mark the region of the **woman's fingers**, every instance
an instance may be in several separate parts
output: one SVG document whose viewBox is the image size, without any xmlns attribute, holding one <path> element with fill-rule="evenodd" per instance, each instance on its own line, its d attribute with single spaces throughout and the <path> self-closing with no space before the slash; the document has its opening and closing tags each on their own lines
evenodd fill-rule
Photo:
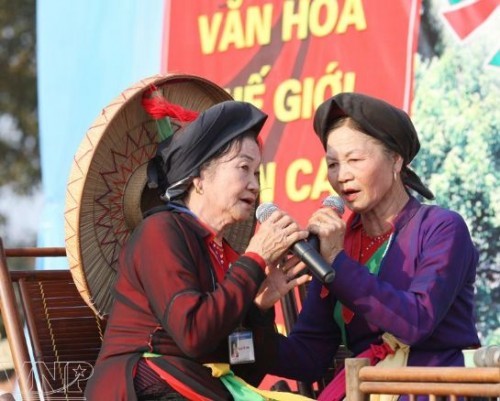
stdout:
<svg viewBox="0 0 500 401">
<path fill-rule="evenodd" d="M 292 276 L 293 277 L 299 274 L 303 273 L 307 273 L 307 267 L 305 263 L 303 262 L 299 262 L 288 271 L 287 274 L 288 276 Z"/>
<path fill-rule="evenodd" d="M 301 275 L 297 277 L 292 279 L 288 282 L 289 290 L 289 291 L 297 286 L 304 284 L 312 280 L 312 277 L 309 275 Z"/>
<path fill-rule="evenodd" d="M 247 249 L 248 252 L 255 252 L 261 255 L 265 260 L 268 265 L 274 264 L 297 242 L 305 239 L 309 236 L 309 231 L 301 228 L 299 225 L 291 216 L 280 210 L 276 210 L 264 221 L 260 225 L 257 233 L 253 236 Z"/>
<path fill-rule="evenodd" d="M 287 283 L 291 283 L 295 279 L 299 277 L 305 276 L 304 282 L 307 282 L 310 277 L 308 276 L 308 272 L 306 264 L 302 262 L 295 256 L 291 256 L 283 263 L 278 267 L 284 275 Z"/>
<path fill-rule="evenodd" d="M 307 268 L 306 267 L 305 263 L 301 262 L 299 258 L 295 255 L 288 257 L 288 258 L 285 263 L 284 263 L 280 265 L 280 269 L 284 271 L 284 272 L 293 276 L 299 273 L 303 270 Z"/>
</svg>

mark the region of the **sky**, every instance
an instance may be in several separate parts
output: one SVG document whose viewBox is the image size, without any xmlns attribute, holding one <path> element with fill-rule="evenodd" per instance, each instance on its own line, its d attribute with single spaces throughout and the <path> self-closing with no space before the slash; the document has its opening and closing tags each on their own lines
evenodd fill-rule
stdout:
<svg viewBox="0 0 500 401">
<path fill-rule="evenodd" d="M 6 226 L 0 228 L 0 236 L 5 247 L 30 246 L 34 246 L 38 229 L 40 225 L 40 217 L 43 204 L 43 195 L 40 189 L 36 190 L 32 196 L 21 196 L 17 195 L 9 188 L 3 187 L 0 191 L 0 211 L 8 220 Z"/>
<path fill-rule="evenodd" d="M 34 190 L 32 196 L 18 196 L 8 185 L 0 187 L 0 213 L 7 219 L 6 226 L 0 226 L 0 233 L 4 246 L 9 247 L 14 247 L 22 245 L 27 246 L 31 246 L 35 245 L 36 238 L 43 202 L 43 196 L 40 188 Z M 13 143 L 20 140 L 21 134 L 17 128 L 13 119 L 8 115 L 0 115 L 0 133 L 2 140 Z"/>
</svg>

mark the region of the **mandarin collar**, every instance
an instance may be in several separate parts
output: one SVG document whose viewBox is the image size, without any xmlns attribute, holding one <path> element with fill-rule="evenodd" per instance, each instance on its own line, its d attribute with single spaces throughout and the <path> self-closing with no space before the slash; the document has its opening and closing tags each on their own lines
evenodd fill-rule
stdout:
<svg viewBox="0 0 500 401">
<path fill-rule="evenodd" d="M 402 209 L 398 214 L 395 219 L 393 223 L 394 229 L 394 234 L 398 231 L 408 223 L 415 215 L 421 206 L 421 202 L 418 201 L 414 196 L 410 195 L 409 199 Z M 360 215 L 354 213 L 347 219 L 347 225 L 352 229 L 354 229 L 361 224 Z"/>
</svg>

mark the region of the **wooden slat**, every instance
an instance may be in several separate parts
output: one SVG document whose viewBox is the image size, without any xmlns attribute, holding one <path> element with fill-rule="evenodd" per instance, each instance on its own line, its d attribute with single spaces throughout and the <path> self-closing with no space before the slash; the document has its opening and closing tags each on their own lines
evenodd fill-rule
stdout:
<svg viewBox="0 0 500 401">
<path fill-rule="evenodd" d="M 5 251 L 2 241 L 0 237 L 0 300 L 2 317 L 10 347 L 12 352 L 12 356 L 19 383 L 20 390 L 23 400 L 27 401 L 31 401 L 35 399 L 30 379 L 30 370 L 27 361 L 29 361 L 29 356 L 26 344 L 22 332 L 21 320 L 17 311 L 17 305 L 13 286 L 12 285 L 7 263 Z"/>
<path fill-rule="evenodd" d="M 66 249 L 63 247 L 27 247 L 23 248 L 9 248 L 5 249 L 6 257 L 59 257 L 66 256 Z"/>
<path fill-rule="evenodd" d="M 451 395 L 462 396 L 474 396 L 491 397 L 500 395 L 500 383 L 495 384 L 479 383 L 457 383 L 449 382 L 445 383 L 425 382 L 376 382 L 369 381 L 360 383 L 359 388 L 362 392 L 369 394 L 411 394 L 445 396 Z"/>
<path fill-rule="evenodd" d="M 366 381 L 402 381 L 425 382 L 449 382 L 466 383 L 470 382 L 477 383 L 500 382 L 500 369 L 482 368 L 471 368 L 465 369 L 462 367 L 406 367 L 403 369 L 399 368 L 365 367 L 358 372 L 360 379 Z"/>
<path fill-rule="evenodd" d="M 35 361 L 43 362 L 49 366 L 59 366 L 56 364 L 77 361 L 94 365 L 100 349 L 105 322 L 98 320 L 94 313 L 86 304 L 76 288 L 69 270 L 9 271 L 5 260 L 2 270 L 8 273 L 7 286 L 13 290 L 13 285 L 18 287 L 24 313 L 31 337 Z M 5 250 L 4 256 L 15 257 L 32 257 L 65 256 L 65 248 L 18 248 Z M 56 379 L 52 379 L 44 387 L 45 392 L 51 390 L 51 386 L 56 388 L 63 385 L 63 378 L 57 378 L 60 373 L 56 371 Z M 47 401 L 64 398 L 64 394 L 60 392 L 53 395 L 46 393 L 44 397 Z M 25 390 L 28 385 L 29 371 L 22 373 L 24 382 L 22 386 Z M 70 397 L 80 397 L 84 394 L 70 393 Z M 11 312 L 18 313 L 17 308 L 8 307 Z M 26 345 L 21 334 L 17 337 Z M 23 392 L 23 399 L 33 399 L 25 396 Z M 6 306 L 2 297 L 2 306 Z M 7 319 L 13 319 L 10 315 Z M 20 328 L 18 332 L 23 333 Z"/>
<path fill-rule="evenodd" d="M 359 368 L 359 364 L 368 364 L 369 360 L 365 358 L 347 358 L 346 363 L 346 376 L 348 380 L 347 393 L 347 399 L 355 401 L 365 401 L 370 399 L 370 395 L 382 394 L 399 395 L 409 395 L 411 400 L 417 399 L 415 395 L 427 395 L 430 401 L 444 398 L 456 401 L 459 397 L 500 397 L 500 369 L 496 367 L 482 368 L 448 367 L 409 367 L 389 368 L 373 366 L 367 366 Z"/>
</svg>

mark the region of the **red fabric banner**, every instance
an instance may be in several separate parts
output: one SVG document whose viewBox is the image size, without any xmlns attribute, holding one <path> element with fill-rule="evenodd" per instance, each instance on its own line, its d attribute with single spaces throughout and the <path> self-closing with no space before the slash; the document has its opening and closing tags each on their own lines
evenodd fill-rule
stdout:
<svg viewBox="0 0 500 401">
<path fill-rule="evenodd" d="M 416 50 L 419 22 L 420 0 L 398 1 L 347 0 L 343 1 L 320 0 L 285 1 L 281 2 L 229 0 L 225 2 L 191 2 L 188 7 L 185 2 L 172 1 L 167 9 L 162 69 L 166 72 L 180 72 L 200 75 L 224 87 L 235 99 L 248 101 L 261 108 L 270 115 L 263 132 L 265 147 L 261 179 L 262 189 L 261 200 L 272 202 L 291 213 L 304 225 L 325 196 L 331 193 L 322 148 L 312 129 L 312 117 L 315 109 L 325 98 L 342 91 L 356 91 L 378 96 L 408 110 L 411 101 L 413 56 Z"/>
</svg>

